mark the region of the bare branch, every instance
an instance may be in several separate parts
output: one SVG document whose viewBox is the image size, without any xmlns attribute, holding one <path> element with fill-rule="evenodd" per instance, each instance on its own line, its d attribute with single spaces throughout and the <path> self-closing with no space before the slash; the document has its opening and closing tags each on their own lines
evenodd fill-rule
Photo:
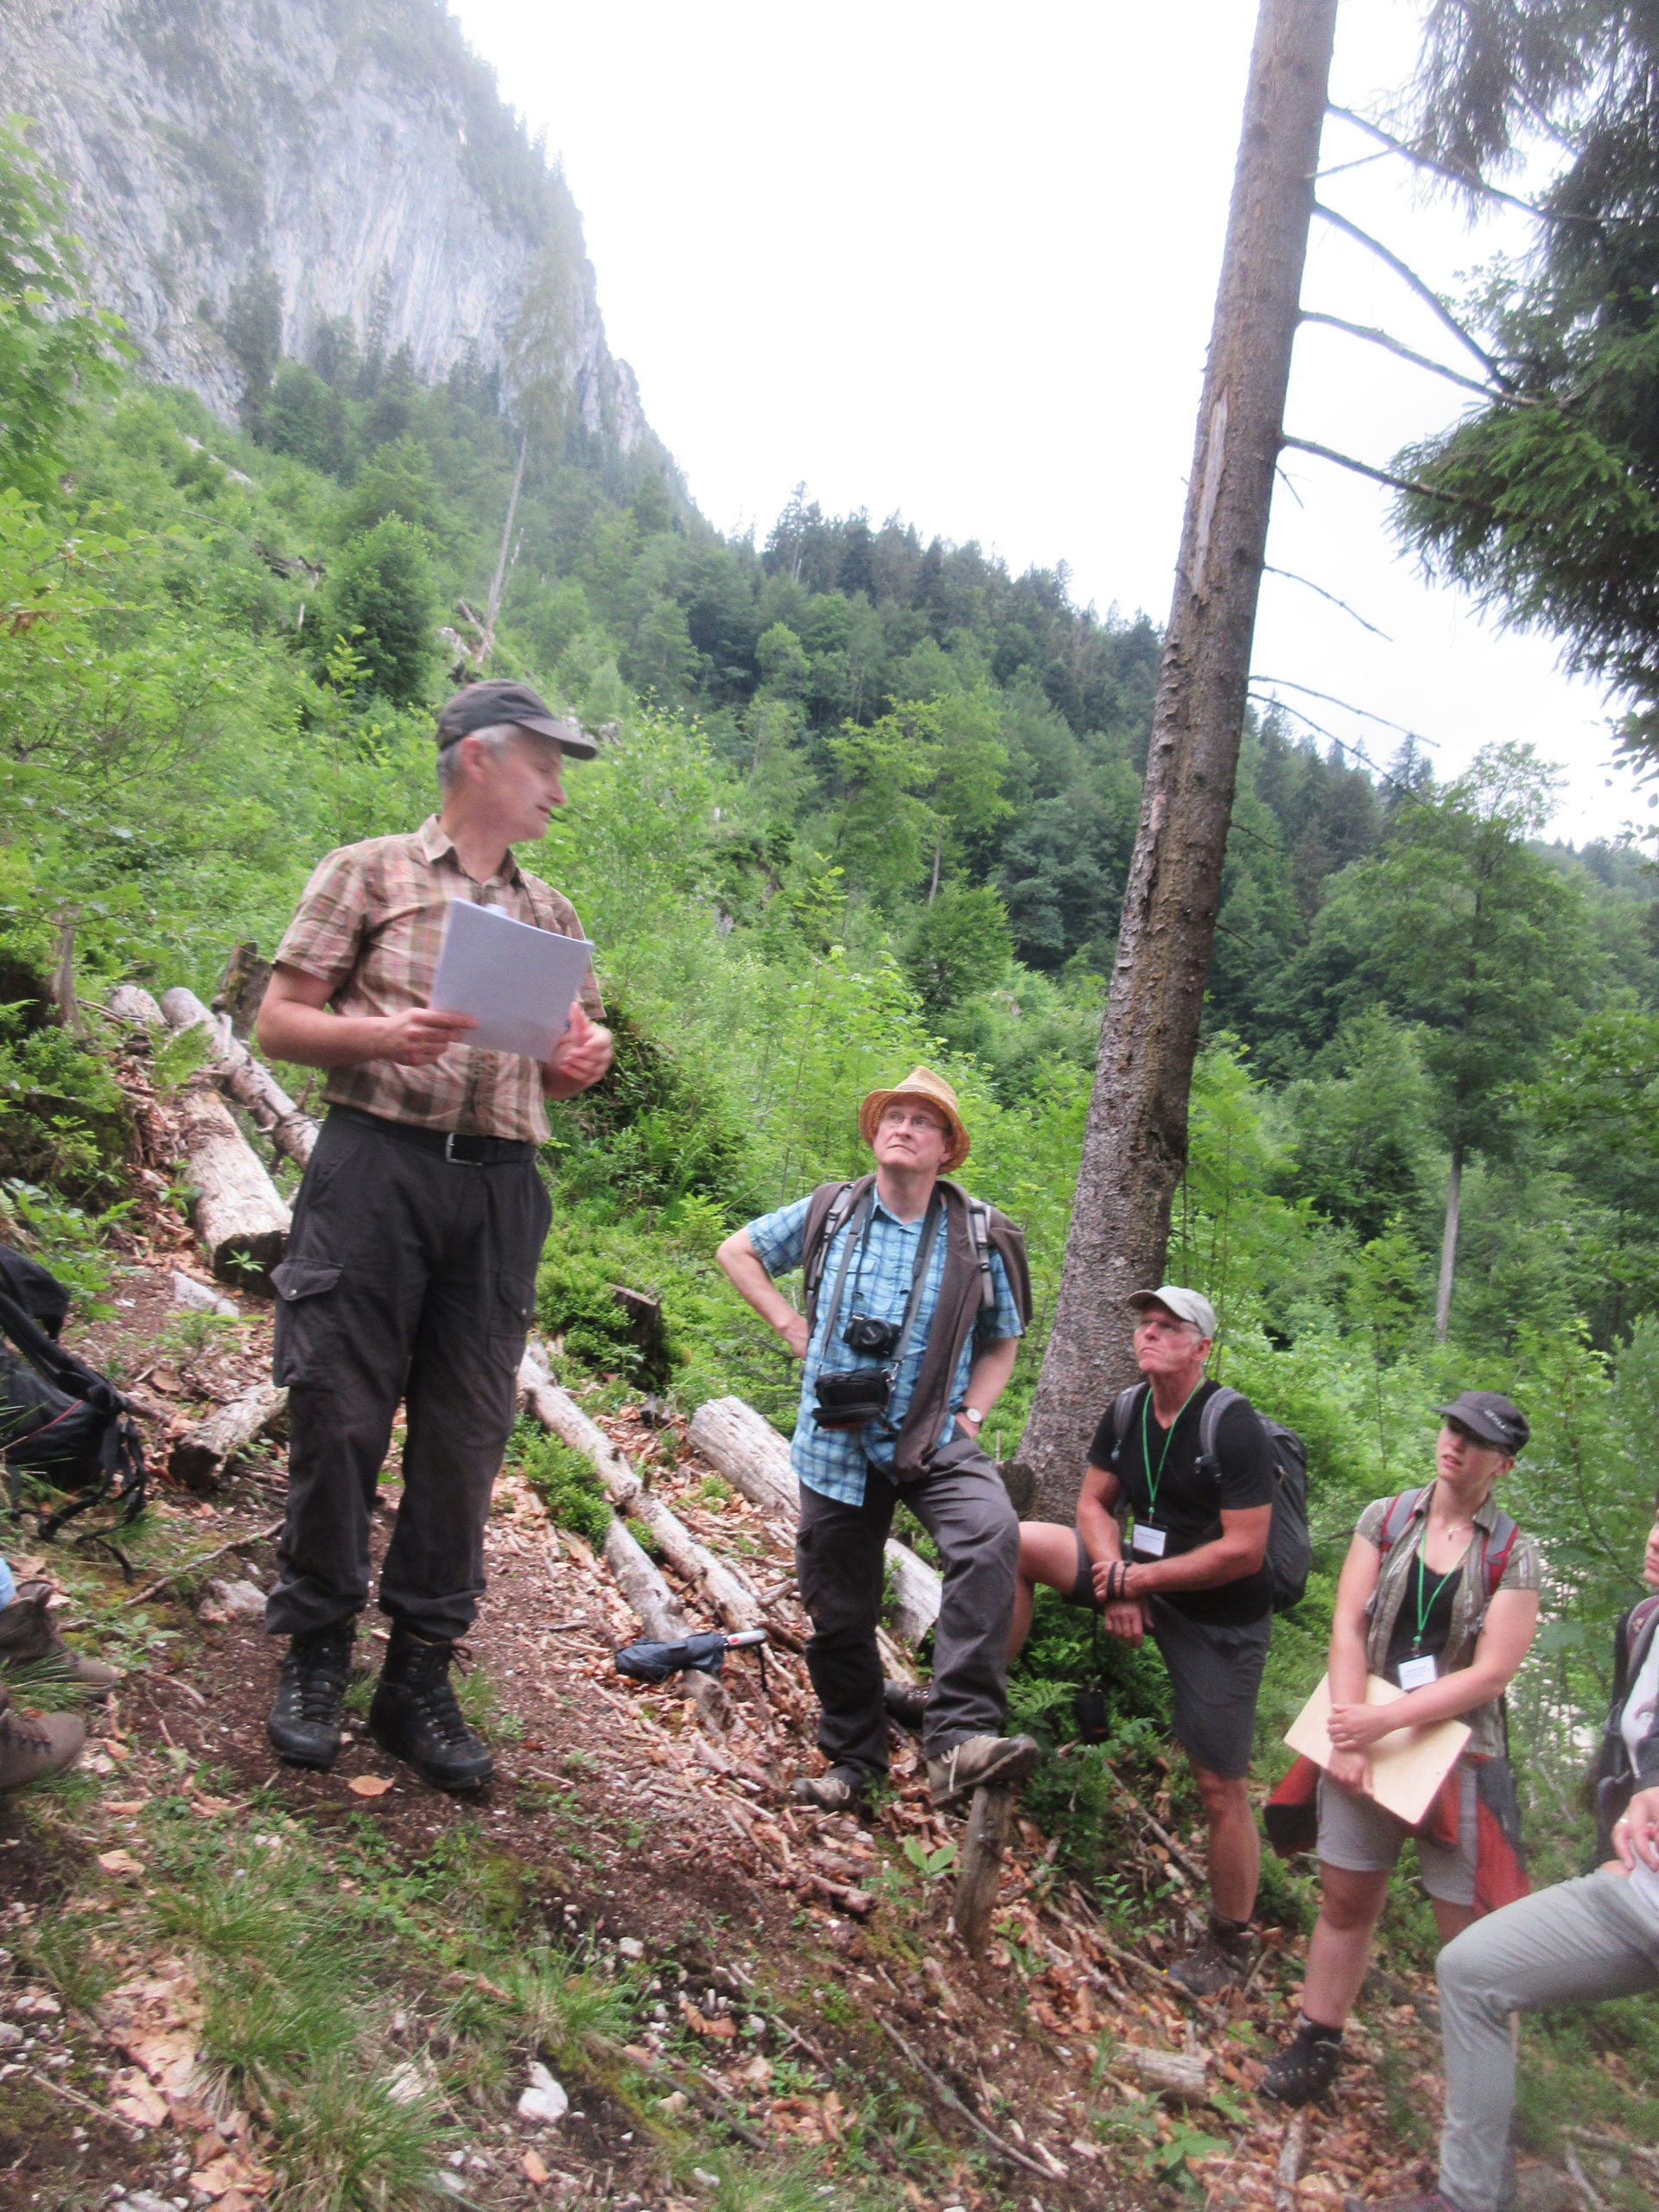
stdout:
<svg viewBox="0 0 1659 2212">
<path fill-rule="evenodd" d="M 1407 727 L 1396 724 L 1370 710 L 1361 709 L 1343 699 L 1289 679 L 1274 678 L 1263 676 L 1252 676 L 1251 682 L 1294 690 L 1342 709 L 1389 729 L 1416 742 L 1438 750 L 1436 743 Z"/>
<path fill-rule="evenodd" d="M 1478 176 L 1471 177 L 1417 150 L 1354 111 L 1329 104 L 1327 112 L 1357 127 L 1381 143 L 1389 150 L 1443 177 L 1461 190 L 1508 205 L 1547 223 L 1582 224 L 1601 232 L 1605 226 L 1597 216 L 1550 210 L 1495 187 Z M 1342 167 L 1358 166 L 1353 162 Z"/>
<path fill-rule="evenodd" d="M 1494 388 L 1491 383 L 1476 379 L 1451 370 L 1376 327 L 1359 325 L 1327 313 L 1303 308 L 1300 312 L 1299 321 L 1329 327 L 1377 346 L 1450 382 L 1491 400 L 1519 404 L 1531 403 L 1510 391 Z"/>
<path fill-rule="evenodd" d="M 1319 443 L 1286 434 L 1281 436 L 1281 448 L 1305 451 L 1389 487 L 1488 513 L 1492 511 L 1486 503 L 1447 492 L 1414 480 L 1408 480 L 1377 468 Z"/>
<path fill-rule="evenodd" d="M 1389 635 L 1359 614 L 1342 599 L 1304 576 L 1264 563 L 1263 573 L 1295 582 L 1315 593 L 1347 613 L 1365 630 L 1390 644 L 1395 642 Z"/>
<path fill-rule="evenodd" d="M 1509 391 L 1515 389 L 1514 382 L 1447 308 L 1433 289 L 1390 250 L 1346 218 L 1316 200 L 1313 213 L 1372 251 L 1419 296 L 1454 336 L 1480 361 L 1491 378 Z"/>
<path fill-rule="evenodd" d="M 1351 755 L 1374 775 L 1407 798 L 1414 798 L 1415 794 L 1370 757 L 1363 747 L 1339 737 L 1294 705 L 1274 696 L 1256 695 L 1274 710 L 1292 715 L 1316 734 L 1324 738 L 1339 750 Z"/>
</svg>

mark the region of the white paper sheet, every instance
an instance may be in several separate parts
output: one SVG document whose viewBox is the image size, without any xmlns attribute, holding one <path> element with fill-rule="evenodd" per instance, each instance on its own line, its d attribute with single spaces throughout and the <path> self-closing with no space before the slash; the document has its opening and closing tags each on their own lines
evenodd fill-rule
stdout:
<svg viewBox="0 0 1659 2212">
<path fill-rule="evenodd" d="M 594 948 L 588 940 L 567 937 L 518 921 L 500 909 L 455 899 L 448 906 L 431 1000 L 435 1010 L 471 1014 L 480 1025 L 462 1040 L 468 1047 L 518 1054 L 545 1062 L 569 1027 L 570 1010 L 589 969 Z"/>
</svg>

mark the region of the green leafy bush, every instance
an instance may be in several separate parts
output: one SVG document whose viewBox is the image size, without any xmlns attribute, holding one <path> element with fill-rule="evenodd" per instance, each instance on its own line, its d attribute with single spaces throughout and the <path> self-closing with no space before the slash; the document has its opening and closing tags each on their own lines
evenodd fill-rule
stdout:
<svg viewBox="0 0 1659 2212">
<path fill-rule="evenodd" d="M 510 1455 L 547 1509 L 556 1524 L 581 1535 L 594 1549 L 601 1546 L 613 1517 L 613 1510 L 592 1465 L 586 1458 L 528 1421 L 520 1421 L 510 1448 Z"/>
</svg>

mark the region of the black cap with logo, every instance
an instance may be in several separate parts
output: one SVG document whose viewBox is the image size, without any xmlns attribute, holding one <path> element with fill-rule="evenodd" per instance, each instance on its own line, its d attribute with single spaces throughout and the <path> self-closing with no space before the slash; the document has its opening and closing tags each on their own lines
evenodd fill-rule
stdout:
<svg viewBox="0 0 1659 2212">
<path fill-rule="evenodd" d="M 438 716 L 436 743 L 441 752 L 467 734 L 491 727 L 511 725 L 556 741 L 564 757 L 587 760 L 596 757 L 597 742 L 572 719 L 556 716 L 540 696 L 528 685 L 500 679 L 472 683 L 447 700 Z"/>
<path fill-rule="evenodd" d="M 1437 1408 L 1443 1417 L 1466 1430 L 1479 1441 L 1511 1456 L 1518 1452 L 1529 1440 L 1529 1426 L 1525 1416 L 1507 1395 L 1491 1391 L 1465 1391 L 1451 1402 Z"/>
</svg>

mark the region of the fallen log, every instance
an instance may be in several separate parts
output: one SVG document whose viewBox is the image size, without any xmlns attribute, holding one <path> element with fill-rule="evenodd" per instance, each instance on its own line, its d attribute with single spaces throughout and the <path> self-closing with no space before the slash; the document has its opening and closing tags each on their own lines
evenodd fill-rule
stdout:
<svg viewBox="0 0 1659 2212">
<path fill-rule="evenodd" d="M 208 1491 L 216 1488 L 230 1459 L 286 1414 L 288 1389 L 262 1382 L 222 1407 L 175 1440 L 168 1454 L 168 1473 L 194 1491 Z"/>
<path fill-rule="evenodd" d="M 128 982 L 115 987 L 111 992 L 104 1010 L 118 1021 L 130 1027 L 145 1029 L 161 1027 L 164 1020 L 161 1007 L 154 997 L 142 987 Z"/>
<path fill-rule="evenodd" d="M 1124 2067 L 1138 2076 L 1142 2084 L 1159 2094 L 1193 2101 L 1205 2101 L 1208 2094 L 1207 2062 L 1199 2052 L 1177 2053 L 1125 2045 L 1113 2052 L 1110 2065 Z"/>
<path fill-rule="evenodd" d="M 190 1205 L 190 1218 L 213 1275 L 246 1287 L 268 1287 L 270 1271 L 282 1258 L 291 1224 L 289 1211 L 215 1091 L 194 1083 L 181 1095 L 178 1117 L 180 1135 L 195 1194 Z"/>
<path fill-rule="evenodd" d="M 639 1618 L 648 1639 L 676 1642 L 692 1631 L 659 1573 L 620 1519 L 613 1520 L 602 1548 L 603 1559 L 626 1601 Z M 702 1724 L 715 1734 L 725 1734 L 731 1719 L 730 1702 L 717 1678 L 697 1670 L 688 1670 L 676 1678 L 677 1687 L 694 1704 Z"/>
<path fill-rule="evenodd" d="M 208 1033 L 209 1071 L 216 1082 L 248 1115 L 276 1150 L 305 1166 L 318 1136 L 318 1123 L 302 1112 L 270 1073 L 234 1035 L 229 1014 L 212 1013 L 188 988 L 180 986 L 163 993 L 160 1004 L 162 1014 L 176 1032 L 200 1027 Z"/>
<path fill-rule="evenodd" d="M 688 1582 L 702 1585 L 727 1627 L 736 1630 L 765 1627 L 765 1611 L 746 1580 L 695 1539 L 677 1516 L 641 1481 L 608 1438 L 550 1377 L 532 1352 L 526 1351 L 520 1370 L 520 1391 L 542 1426 L 593 1462 L 612 1503 L 642 1524 L 674 1571 Z"/>
<path fill-rule="evenodd" d="M 1305 2108 L 1295 2113 L 1287 2125 L 1275 2168 L 1274 2212 L 1297 2212 L 1297 2186 L 1300 2178 L 1306 2144 L 1307 2114 Z"/>
<path fill-rule="evenodd" d="M 687 1430 L 692 1446 L 752 1502 L 785 1518 L 791 1528 L 799 1517 L 798 1485 L 790 1464 L 788 1442 L 742 1400 L 731 1396 L 706 1403 L 695 1413 Z M 893 1624 L 897 1632 L 913 1646 L 938 1618 L 942 1586 L 938 1573 L 906 1546 L 890 1539 L 885 1551 L 893 1588 Z"/>
</svg>

